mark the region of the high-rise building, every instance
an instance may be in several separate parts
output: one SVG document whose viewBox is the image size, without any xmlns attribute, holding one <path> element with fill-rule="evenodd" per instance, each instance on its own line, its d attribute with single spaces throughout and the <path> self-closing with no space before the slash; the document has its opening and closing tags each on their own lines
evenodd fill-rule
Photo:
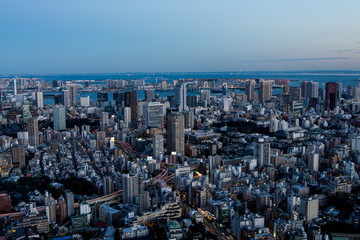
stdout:
<svg viewBox="0 0 360 240">
<path fill-rule="evenodd" d="M 209 172 L 210 180 L 213 182 L 214 179 L 213 174 L 215 171 L 216 170 L 220 168 L 222 157 L 217 155 L 215 156 L 209 156 L 208 160 L 209 164 Z"/>
<path fill-rule="evenodd" d="M 52 200 L 47 203 L 46 204 L 46 214 L 48 219 L 48 223 L 56 223 L 56 201 L 54 200 Z"/>
<path fill-rule="evenodd" d="M 159 134 L 155 134 L 153 138 L 153 158 L 157 160 L 162 161 L 164 156 L 164 140 L 163 135 Z"/>
<path fill-rule="evenodd" d="M 290 112 L 292 107 L 291 94 L 290 96 L 289 92 L 285 92 L 282 96 L 283 100 L 283 111 L 286 112 Z"/>
<path fill-rule="evenodd" d="M 127 92 L 123 93 L 124 98 L 124 105 L 122 106 L 129 107 L 130 107 L 131 111 L 131 122 L 133 127 L 136 127 L 137 125 L 137 112 L 138 114 L 137 107 L 138 103 L 137 98 L 137 92 L 135 91 L 131 91 L 133 92 Z"/>
<path fill-rule="evenodd" d="M 14 95 L 18 94 L 17 93 L 17 77 L 15 77 L 13 82 L 14 84 Z"/>
<path fill-rule="evenodd" d="M 117 105 L 119 105 L 123 106 L 122 104 L 123 98 L 123 94 L 120 92 L 114 92 L 113 95 L 113 99 Z"/>
<path fill-rule="evenodd" d="M 289 89 L 289 93 L 291 97 L 291 101 L 300 101 L 301 99 L 301 88 L 297 87 L 290 87 Z"/>
<path fill-rule="evenodd" d="M 23 113 L 23 119 L 24 123 L 28 122 L 28 121 L 31 117 L 30 108 L 30 104 L 28 100 L 24 100 L 23 103 L 22 107 Z"/>
<path fill-rule="evenodd" d="M 185 129 L 190 130 L 193 128 L 194 128 L 194 115 L 193 111 L 186 111 L 184 112 L 183 112 L 185 123 Z"/>
<path fill-rule="evenodd" d="M 302 98 L 306 100 L 308 98 L 318 98 L 319 94 L 319 84 L 318 82 L 308 81 L 302 81 L 301 84 L 301 94 Z"/>
<path fill-rule="evenodd" d="M 39 144 L 39 138 L 38 123 L 38 119 L 34 118 L 30 118 L 32 119 L 29 119 L 28 124 L 29 140 L 29 144 L 32 146 L 37 147 Z"/>
<path fill-rule="evenodd" d="M 204 102 L 205 101 L 209 101 L 210 99 L 210 90 L 201 90 L 200 93 L 200 101 Z M 189 99 L 189 97 L 193 97 L 191 95 L 189 96 L 187 96 L 187 102 Z M 199 100 L 197 99 L 196 99 L 197 101 Z M 194 96 L 197 97 L 199 96 Z"/>
<path fill-rule="evenodd" d="M 65 130 L 66 128 L 66 122 L 65 107 L 61 105 L 56 105 L 53 110 L 53 117 L 54 131 Z"/>
<path fill-rule="evenodd" d="M 260 102 L 264 103 L 265 102 L 270 100 L 272 96 L 272 81 L 270 80 L 261 80 L 260 83 L 260 95 L 259 93 L 260 98 Z"/>
<path fill-rule="evenodd" d="M 307 221 L 310 221 L 318 217 L 319 207 L 319 199 L 315 198 L 307 198 L 305 199 L 301 199 L 301 214 L 303 214 L 306 218 Z"/>
<path fill-rule="evenodd" d="M 317 153 L 313 153 L 308 155 L 308 166 L 309 170 L 313 171 L 318 172 L 319 168 L 319 154 Z"/>
<path fill-rule="evenodd" d="M 269 164 L 270 163 L 271 153 L 270 144 L 269 142 L 265 142 L 264 139 L 259 139 L 258 142 L 255 142 L 254 147 L 254 156 L 257 160 L 257 165 L 259 169 L 261 169 L 263 168 L 265 164 Z"/>
<path fill-rule="evenodd" d="M 150 90 L 145 90 L 145 101 L 149 102 L 153 102 L 152 101 L 154 98 L 154 90 L 152 89 L 148 89 Z"/>
<path fill-rule="evenodd" d="M 148 191 L 145 191 L 140 194 L 140 207 L 139 209 L 140 213 L 143 213 L 149 210 L 150 206 L 150 196 Z"/>
<path fill-rule="evenodd" d="M 62 194 L 59 198 L 59 200 L 60 216 L 59 222 L 61 223 L 65 222 L 64 221 L 68 216 L 68 209 L 66 200 Z"/>
<path fill-rule="evenodd" d="M 73 216 L 74 214 L 74 194 L 69 190 L 65 190 L 65 195 L 67 206 L 67 213 L 69 217 Z"/>
<path fill-rule="evenodd" d="M 76 106 L 77 100 L 77 85 L 75 84 L 67 84 L 67 89 L 69 90 L 70 102 L 71 106 Z"/>
<path fill-rule="evenodd" d="M 255 80 L 251 79 L 250 79 L 246 81 L 245 86 L 245 93 L 247 96 L 248 101 L 250 102 L 255 100 Z"/>
<path fill-rule="evenodd" d="M 27 146 L 29 142 L 29 133 L 26 131 L 20 131 L 22 132 L 17 132 L 17 138 L 19 142 L 20 145 L 23 146 Z"/>
<path fill-rule="evenodd" d="M 228 96 L 225 96 L 223 99 L 223 108 L 224 112 L 229 112 L 231 110 L 231 106 L 232 98 Z"/>
<path fill-rule="evenodd" d="M 12 163 L 17 166 L 18 166 L 22 169 L 26 167 L 25 156 L 25 148 L 22 146 L 16 146 L 18 147 L 14 147 L 10 150 L 12 150 Z"/>
<path fill-rule="evenodd" d="M 339 100 L 342 96 L 343 87 L 343 83 L 339 82 L 337 82 L 337 100 Z"/>
<path fill-rule="evenodd" d="M 43 108 L 43 92 L 36 92 L 36 98 L 37 108 Z"/>
<path fill-rule="evenodd" d="M 336 82 L 328 82 L 326 83 L 325 96 L 325 110 L 332 110 L 336 107 L 337 103 L 338 87 L 338 83 Z"/>
<path fill-rule="evenodd" d="M 164 117 L 163 116 L 163 104 L 162 104 L 158 102 L 146 102 L 143 107 L 144 107 L 144 122 L 147 127 L 152 127 L 161 128 L 163 124 Z"/>
<path fill-rule="evenodd" d="M 107 195 L 113 193 L 114 191 L 114 185 L 111 177 L 109 176 L 103 176 L 103 195 Z"/>
<path fill-rule="evenodd" d="M 360 102 L 360 85 L 358 84 L 354 89 L 353 93 L 354 91 L 353 95 L 357 101 L 358 102 Z"/>
<path fill-rule="evenodd" d="M 186 84 L 182 83 L 177 83 L 175 87 L 175 96 L 174 94 L 175 102 L 175 106 L 177 107 L 179 112 L 185 111 L 189 111 L 189 107 L 187 105 L 187 93 Z"/>
<path fill-rule="evenodd" d="M 62 90 L 62 96 L 63 100 L 62 101 L 65 107 L 68 108 L 72 106 L 71 102 L 70 91 L 68 90 Z"/>
<path fill-rule="evenodd" d="M 101 117 L 101 126 L 100 124 L 101 131 L 105 131 L 106 129 L 109 125 L 109 113 L 105 112 L 102 112 Z"/>
<path fill-rule="evenodd" d="M 131 123 L 131 108 L 129 107 L 125 107 L 124 110 L 124 122 Z"/>
<path fill-rule="evenodd" d="M 174 152 L 179 153 L 183 155 L 185 154 L 185 139 L 184 132 L 185 124 L 184 115 L 178 112 L 173 112 L 168 115 L 167 125 L 168 135 L 168 151 L 170 152 Z"/>
<path fill-rule="evenodd" d="M 80 203 L 79 204 L 79 209 L 80 215 L 84 215 L 83 214 L 87 215 L 88 223 L 90 222 L 91 218 L 91 209 L 90 205 L 86 202 L 82 202 Z"/>
<path fill-rule="evenodd" d="M 224 96 L 228 96 L 230 92 L 229 92 L 228 88 L 227 83 L 223 83 L 222 88 L 222 95 Z"/>
<path fill-rule="evenodd" d="M 97 101 L 100 102 L 104 102 L 108 101 L 108 93 L 106 92 L 107 93 L 100 92 L 98 93 L 97 94 Z"/>
<path fill-rule="evenodd" d="M 122 178 L 123 196 L 123 203 L 130 203 L 134 204 L 136 201 L 136 197 L 139 196 L 139 182 L 138 175 L 136 174 L 131 173 L 129 174 L 123 174 Z"/>
</svg>

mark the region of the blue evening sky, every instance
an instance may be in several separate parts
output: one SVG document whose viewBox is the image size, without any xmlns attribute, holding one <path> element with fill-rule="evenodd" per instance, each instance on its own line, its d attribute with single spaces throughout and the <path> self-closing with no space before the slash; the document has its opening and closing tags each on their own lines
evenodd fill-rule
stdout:
<svg viewBox="0 0 360 240">
<path fill-rule="evenodd" d="M 360 70 L 360 0 L 169 0 L 2 0 L 0 4 L 0 74 L 37 73 L 41 74 L 56 73 L 150 72 L 227 71 L 282 70 Z"/>
</svg>

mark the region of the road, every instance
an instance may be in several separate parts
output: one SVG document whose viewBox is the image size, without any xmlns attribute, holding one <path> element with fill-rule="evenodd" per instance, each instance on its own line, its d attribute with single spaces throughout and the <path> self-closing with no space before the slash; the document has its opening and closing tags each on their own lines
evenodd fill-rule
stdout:
<svg viewBox="0 0 360 240">
<path fill-rule="evenodd" d="M 226 233 L 222 232 L 221 229 L 220 229 L 211 222 L 204 217 L 203 218 L 203 222 L 205 226 L 209 229 L 211 233 L 215 235 L 218 239 L 227 240 L 233 240 L 233 237 L 231 236 L 227 236 Z M 188 204 L 185 204 L 185 206 L 187 209 L 188 212 L 191 208 L 192 209 Z"/>
<path fill-rule="evenodd" d="M 228 236 L 224 233 L 212 223 L 205 218 L 203 220 L 204 225 L 208 228 L 214 231 L 212 233 L 219 239 L 228 240 L 233 239 L 232 237 Z"/>
</svg>

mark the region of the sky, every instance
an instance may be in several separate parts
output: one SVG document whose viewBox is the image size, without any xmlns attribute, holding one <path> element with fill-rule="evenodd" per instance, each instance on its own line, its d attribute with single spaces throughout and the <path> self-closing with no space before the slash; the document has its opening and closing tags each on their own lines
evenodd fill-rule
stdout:
<svg viewBox="0 0 360 240">
<path fill-rule="evenodd" d="M 134 72 L 206 72 L 229 71 L 294 71 L 317 70 L 360 70 L 360 0 L 354 0 L 190 0 L 50 0 L 0 0 L 0 74 L 107 73 Z"/>
</svg>

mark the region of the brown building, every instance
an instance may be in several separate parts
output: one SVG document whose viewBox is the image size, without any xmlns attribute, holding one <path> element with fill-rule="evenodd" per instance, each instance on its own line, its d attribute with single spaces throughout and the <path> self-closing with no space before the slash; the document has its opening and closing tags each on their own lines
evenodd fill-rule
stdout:
<svg viewBox="0 0 360 240">
<path fill-rule="evenodd" d="M 168 115 L 167 123 L 168 125 L 168 151 L 170 152 L 174 152 L 179 153 L 183 155 L 185 154 L 185 137 L 184 132 L 185 124 L 184 115 L 180 113 L 176 112 L 173 112 Z"/>
<path fill-rule="evenodd" d="M 12 208 L 11 201 L 11 197 L 5 193 L 1 193 L 3 194 L 0 194 L 0 213 L 5 212 L 10 212 Z"/>
<path fill-rule="evenodd" d="M 25 156 L 25 148 L 20 146 L 17 146 L 12 148 L 12 161 L 13 165 L 17 166 L 21 169 L 25 168 L 26 167 Z"/>
<path fill-rule="evenodd" d="M 325 110 L 334 110 L 335 107 L 336 109 L 337 102 L 338 84 L 337 82 L 328 82 L 327 84 L 326 82 L 326 87 L 325 106 Z"/>
<path fill-rule="evenodd" d="M 255 100 L 255 80 L 251 79 L 249 80 L 247 80 L 245 84 L 245 93 L 247 96 L 248 101 L 251 102 Z"/>
<path fill-rule="evenodd" d="M 272 82 L 269 80 L 261 80 L 260 83 L 260 102 L 264 103 L 265 102 L 270 100 L 272 96 Z"/>
</svg>

